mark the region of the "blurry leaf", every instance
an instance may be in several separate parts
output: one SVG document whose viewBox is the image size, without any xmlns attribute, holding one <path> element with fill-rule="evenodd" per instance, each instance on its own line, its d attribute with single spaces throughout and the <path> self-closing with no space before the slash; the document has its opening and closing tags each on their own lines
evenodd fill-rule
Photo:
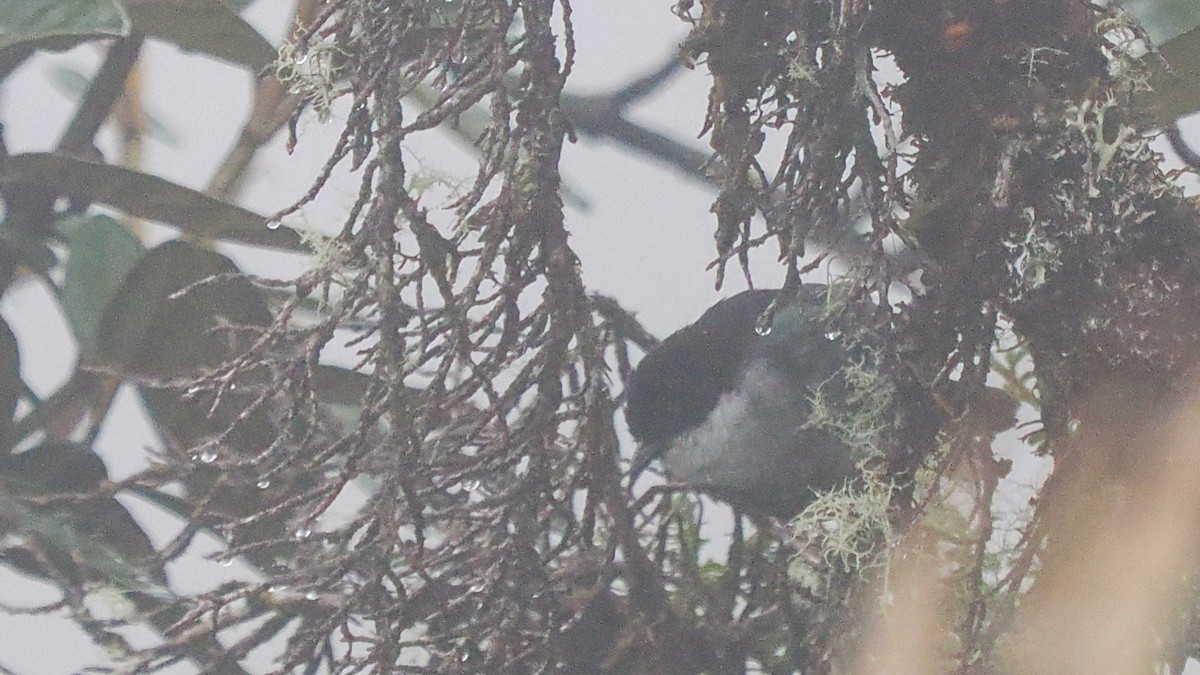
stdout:
<svg viewBox="0 0 1200 675">
<path fill-rule="evenodd" d="M 126 276 L 101 318 L 97 343 L 100 357 L 124 372 L 149 378 L 188 378 L 240 355 L 257 336 L 255 328 L 268 325 L 273 320 L 262 292 L 239 274 L 238 268 L 223 255 L 174 240 L 148 251 Z M 279 439 L 279 431 L 266 407 L 247 411 L 262 389 L 253 375 L 231 381 L 215 407 L 209 397 L 188 395 L 177 383 L 159 385 L 139 381 L 138 390 L 169 450 L 191 450 L 219 436 L 224 439 L 219 448 L 209 448 L 214 460 L 202 459 L 191 467 L 183 481 L 188 499 L 205 499 L 216 486 L 221 490 L 220 502 L 210 505 L 217 511 L 243 516 L 260 510 L 269 493 L 256 485 L 259 478 L 244 470 L 224 475 L 215 455 L 252 456 Z M 237 533 L 242 537 L 275 536 L 291 514 L 286 509 Z M 273 490 L 288 490 L 293 478 L 280 474 L 272 482 Z"/>
<path fill-rule="evenodd" d="M 361 372 L 335 366 L 319 365 L 314 370 L 314 383 L 316 392 L 323 402 L 339 405 L 350 406 L 360 406 L 363 401 L 372 381 L 371 377 Z"/>
<path fill-rule="evenodd" d="M 5 321 L 0 317 L 0 450 L 5 449 L 9 443 L 16 407 L 22 387 L 18 345 L 15 337 Z"/>
<path fill-rule="evenodd" d="M 81 353 L 87 358 L 94 354 L 97 327 L 104 309 L 126 273 L 141 256 L 144 250 L 139 240 L 120 222 L 106 215 L 79 216 L 66 226 L 69 255 L 66 265 L 62 294 L 63 309 L 79 344 Z"/>
<path fill-rule="evenodd" d="M 17 270 L 22 267 L 44 274 L 57 264 L 57 257 L 47 244 L 47 239 L 51 236 L 56 216 L 53 208 L 56 195 L 46 185 L 17 181 L 0 184 L 0 200 L 3 204 L 4 217 L 0 224 L 0 294 L 15 279 Z"/>
<path fill-rule="evenodd" d="M 218 200 L 158 177 L 125 168 L 46 153 L 29 153 L 9 157 L 0 185 L 8 186 L 23 183 L 33 183 L 51 186 L 61 194 L 78 195 L 112 206 L 134 216 L 162 222 L 177 227 L 195 236 L 294 250 L 305 250 L 300 237 L 289 228 L 268 229 L 264 217 L 229 203 Z"/>
<path fill-rule="evenodd" d="M 41 273 L 47 272 L 57 264 L 57 257 L 47 244 L 44 239 L 31 236 L 22 229 L 10 227 L 4 222 L 0 227 L 0 261 L 7 263 L 6 273 L 12 273 L 17 266 L 22 266 L 30 270 Z"/>
<path fill-rule="evenodd" d="M 122 0 L 136 29 L 148 35 L 173 43 L 186 51 L 201 52 L 222 60 L 245 66 L 257 74 L 273 63 L 277 53 L 274 47 L 233 9 L 219 0 Z"/>
<path fill-rule="evenodd" d="M 99 580 L 115 582 L 122 588 L 149 590 L 140 565 L 154 558 L 155 549 L 139 524 L 115 498 L 98 492 L 108 477 L 104 463 L 89 447 L 65 441 L 50 441 L 20 454 L 0 454 L 0 525 L 5 532 L 32 537 L 59 574 L 80 582 Z M 18 545 L 0 549 L 0 559 L 26 572 L 40 576 L 49 576 L 40 559 L 24 546 Z M 64 500 L 45 506 L 24 505 L 19 497 L 39 497 L 80 494 L 77 501 Z M 165 583 L 165 573 L 157 564 L 150 572 L 158 582 Z"/>
<path fill-rule="evenodd" d="M 1200 27 L 1196 27 L 1164 43 L 1159 50 L 1171 68 L 1170 72 L 1157 62 L 1153 62 L 1150 83 L 1151 90 L 1142 106 L 1158 124 L 1164 126 L 1172 123 L 1177 119 L 1200 109 Z"/>
<path fill-rule="evenodd" d="M 65 441 L 50 441 L 21 453 L 0 455 L 0 479 L 10 491 L 24 495 L 38 495 L 68 493 L 85 493 L 96 489 L 108 476 L 107 468 L 101 459 L 88 447 Z"/>
<path fill-rule="evenodd" d="M 0 226 L 0 245 L 10 250 L 20 264 L 35 270 L 44 271 L 57 264 L 56 256 L 46 247 L 46 241 L 52 234 L 57 218 L 53 207 L 57 196 L 52 187 L 37 181 L 3 181 L 0 175 L 0 198 L 4 205 L 4 218 Z"/>
<path fill-rule="evenodd" d="M 349 431 L 359 420 L 363 404 L 372 381 L 370 376 L 360 372 L 330 365 L 318 365 L 314 370 L 314 387 L 317 400 L 326 405 L 342 424 L 344 430 Z"/>
<path fill-rule="evenodd" d="M 98 352 L 107 362 L 146 377 L 170 378 L 190 374 L 196 367 L 217 365 L 233 355 L 232 336 L 225 331 L 213 331 L 220 326 L 264 326 L 271 321 L 270 312 L 257 289 L 243 278 L 226 278 L 199 285 L 176 297 L 176 293 L 214 276 L 239 273 L 238 269 L 226 256 L 179 241 L 171 241 L 157 247 L 143 256 L 125 277 L 100 319 L 97 342 Z"/>
<path fill-rule="evenodd" d="M 189 377 L 238 355 L 247 344 L 246 335 L 238 327 L 265 327 L 272 318 L 261 292 L 242 277 L 225 278 L 197 284 L 216 275 L 239 274 L 238 268 L 225 256 L 174 240 L 151 250 L 131 269 L 107 307 L 100 322 L 97 343 L 99 356 L 107 363 L 136 376 L 161 379 Z M 177 388 L 142 384 L 138 387 L 154 421 L 174 439 L 190 448 L 229 428 L 248 403 L 250 395 L 241 389 L 229 392 L 211 414 L 207 402 L 187 398 Z M 245 419 L 233 441 L 260 449 L 276 436 L 272 425 L 260 415 Z"/>
<path fill-rule="evenodd" d="M 57 50 L 70 48 L 79 43 L 99 38 L 128 36 L 130 32 L 130 20 L 122 8 L 112 0 L 0 0 L 0 52 L 15 46 Z"/>
<path fill-rule="evenodd" d="M 1167 41 L 1200 26 L 1200 3 L 1195 0 L 1127 0 L 1124 4 L 1125 9 L 1134 14 L 1143 25 L 1152 42 L 1157 45 L 1162 45 Z"/>
</svg>

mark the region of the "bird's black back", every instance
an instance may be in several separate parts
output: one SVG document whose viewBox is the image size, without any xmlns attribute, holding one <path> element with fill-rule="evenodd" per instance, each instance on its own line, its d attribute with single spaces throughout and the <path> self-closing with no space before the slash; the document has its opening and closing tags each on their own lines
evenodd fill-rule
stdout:
<svg viewBox="0 0 1200 675">
<path fill-rule="evenodd" d="M 702 423 L 722 394 L 730 391 L 756 337 L 755 322 L 777 294 L 772 290 L 750 290 L 720 301 L 693 323 L 675 332 L 644 357 L 632 375 L 628 386 L 626 416 L 631 433 L 640 443 L 654 446 Z"/>
</svg>

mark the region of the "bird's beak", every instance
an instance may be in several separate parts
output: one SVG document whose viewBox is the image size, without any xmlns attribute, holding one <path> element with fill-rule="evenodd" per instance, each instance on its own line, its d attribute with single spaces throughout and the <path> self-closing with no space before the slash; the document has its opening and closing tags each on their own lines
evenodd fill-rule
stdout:
<svg viewBox="0 0 1200 675">
<path fill-rule="evenodd" d="M 657 449 L 647 444 L 639 443 L 636 451 L 631 463 L 630 474 L 630 483 L 632 484 L 646 467 L 660 455 Z"/>
</svg>

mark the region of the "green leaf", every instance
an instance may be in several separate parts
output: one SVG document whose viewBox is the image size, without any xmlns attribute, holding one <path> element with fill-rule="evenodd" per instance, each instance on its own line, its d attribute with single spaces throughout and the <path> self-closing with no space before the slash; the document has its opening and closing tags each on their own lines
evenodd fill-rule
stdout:
<svg viewBox="0 0 1200 675">
<path fill-rule="evenodd" d="M 66 230 L 69 255 L 66 266 L 62 292 L 63 309 L 79 344 L 81 353 L 86 357 L 94 355 L 97 328 L 103 311 L 124 277 L 142 255 L 144 250 L 139 240 L 120 222 L 106 215 L 78 216 L 62 226 Z"/>
<path fill-rule="evenodd" d="M 245 66 L 257 74 L 261 72 L 273 63 L 277 54 L 276 49 L 232 8 L 218 0 L 122 0 L 135 28 L 146 34 L 175 44 L 185 51 L 200 52 L 222 60 Z"/>
<path fill-rule="evenodd" d="M 0 318 L 0 451 L 6 451 L 9 443 L 16 407 L 22 387 L 18 346 L 15 336 L 2 318 Z"/>
<path fill-rule="evenodd" d="M 130 18 L 120 6 L 112 0 L 0 0 L 0 51 L 16 47 L 42 49 L 66 49 L 83 42 L 100 38 L 129 36 L 131 28 Z"/>
<path fill-rule="evenodd" d="M 1200 27 L 1196 27 L 1168 41 L 1160 47 L 1161 54 L 1170 66 L 1170 71 L 1156 63 L 1152 67 L 1150 82 L 1151 90 L 1141 107 L 1160 125 L 1164 126 L 1172 123 L 1177 119 L 1200 109 Z"/>
<path fill-rule="evenodd" d="M 64 441 L 50 441 L 21 453 L 0 455 L 0 522 L 37 541 L 45 557 L 34 556 L 20 545 L 0 549 L 0 559 L 30 574 L 52 578 L 65 576 L 79 581 L 103 580 L 113 583 L 122 589 L 155 592 L 167 580 L 161 566 L 155 563 L 148 570 L 143 566 L 154 561 L 155 549 L 140 525 L 116 498 L 101 494 L 102 483 L 109 478 L 104 463 L 88 446 Z M 76 502 L 63 502 L 50 506 L 22 502 L 21 496 L 35 499 L 58 494 L 89 495 Z M 56 570 L 52 576 L 45 566 L 48 562 Z"/>
<path fill-rule="evenodd" d="M 1128 0 L 1122 4 L 1143 24 L 1152 42 L 1157 45 L 1161 45 L 1174 38 L 1200 26 L 1200 3 L 1195 0 Z"/>
<path fill-rule="evenodd" d="M 265 217 L 155 176 L 116 166 L 46 153 L 29 153 L 10 157 L 0 178 L 0 184 L 11 185 L 30 183 L 51 186 L 61 194 L 82 196 L 111 206 L 131 215 L 173 225 L 195 236 L 299 251 L 307 249 L 297 233 L 287 228 L 267 229 Z"/>
</svg>

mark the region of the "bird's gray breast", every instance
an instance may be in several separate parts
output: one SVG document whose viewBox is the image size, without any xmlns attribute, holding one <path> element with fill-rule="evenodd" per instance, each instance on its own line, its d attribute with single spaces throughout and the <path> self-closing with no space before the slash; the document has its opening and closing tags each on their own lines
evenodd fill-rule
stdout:
<svg viewBox="0 0 1200 675">
<path fill-rule="evenodd" d="M 843 444 L 828 433 L 811 427 L 809 421 L 811 392 L 785 379 L 788 375 L 763 359 L 749 362 L 735 386 L 721 396 L 712 412 L 703 423 L 676 437 L 665 450 L 663 462 L 672 479 L 706 488 L 731 502 L 782 515 L 792 515 L 811 502 L 815 490 L 832 488 L 847 478 L 855 468 Z"/>
</svg>

